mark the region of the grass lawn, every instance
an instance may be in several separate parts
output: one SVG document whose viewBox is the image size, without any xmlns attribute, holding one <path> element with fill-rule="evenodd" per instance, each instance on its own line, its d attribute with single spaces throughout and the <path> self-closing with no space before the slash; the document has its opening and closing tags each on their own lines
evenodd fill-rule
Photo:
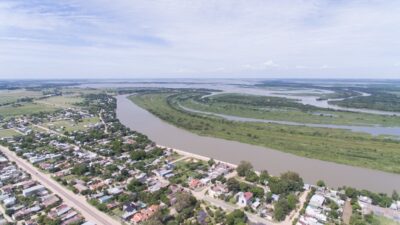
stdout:
<svg viewBox="0 0 400 225">
<path fill-rule="evenodd" d="M 135 95 L 130 97 L 135 103 L 162 119 L 172 124 L 203 136 L 209 136 L 267 147 L 301 156 L 356 166 L 381 170 L 396 173 L 400 173 L 400 155 L 398 152 L 400 148 L 400 141 L 390 140 L 361 133 L 356 133 L 340 129 L 319 128 L 250 122 L 238 122 L 228 121 L 223 119 L 191 113 L 181 110 L 177 102 L 181 99 L 185 99 L 185 94 L 167 93 L 143 93 L 145 94 Z"/>
<path fill-rule="evenodd" d="M 88 130 L 90 125 L 93 124 L 100 122 L 100 119 L 97 117 L 93 117 L 91 118 L 85 118 L 80 122 L 76 123 L 68 120 L 64 120 L 56 121 L 49 123 L 45 124 L 44 126 L 48 127 L 49 129 L 58 130 L 69 131 L 67 132 L 76 131 L 84 131 Z"/>
<path fill-rule="evenodd" d="M 23 115 L 30 115 L 41 112 L 52 112 L 57 110 L 57 109 L 51 106 L 37 103 L 32 102 L 34 103 L 24 103 L 16 105 L 12 105 L 2 106 L 0 108 L 0 115 L 6 118 L 9 117 Z"/>
<path fill-rule="evenodd" d="M 9 137 L 18 136 L 22 135 L 21 134 L 12 129 L 0 129 L 0 138 Z"/>
</svg>

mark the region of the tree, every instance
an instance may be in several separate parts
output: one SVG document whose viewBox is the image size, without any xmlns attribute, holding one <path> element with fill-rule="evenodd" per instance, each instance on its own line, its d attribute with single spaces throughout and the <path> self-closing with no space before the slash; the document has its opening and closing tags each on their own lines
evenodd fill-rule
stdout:
<svg viewBox="0 0 400 225">
<path fill-rule="evenodd" d="M 259 182 L 261 183 L 265 183 L 270 177 L 270 176 L 267 170 L 262 170 L 259 177 Z"/>
<path fill-rule="evenodd" d="M 297 203 L 298 203 L 298 199 L 296 195 L 292 194 L 290 194 L 287 196 L 287 200 L 289 208 L 292 210 L 295 208 Z"/>
<path fill-rule="evenodd" d="M 229 178 L 226 183 L 227 187 L 228 187 L 229 191 L 236 192 L 238 192 L 240 189 L 240 185 L 239 181 L 238 181 L 234 178 Z"/>
<path fill-rule="evenodd" d="M 134 160 L 139 161 L 137 160 L 142 160 L 146 158 L 146 152 L 143 150 L 135 150 L 137 151 L 132 151 L 130 155 L 131 159 Z"/>
<path fill-rule="evenodd" d="M 78 164 L 74 165 L 74 166 L 71 171 L 72 173 L 72 174 L 76 175 L 80 175 L 80 176 L 84 174 L 89 171 L 89 168 L 87 164 L 85 163 L 81 163 L 83 164 Z"/>
<path fill-rule="evenodd" d="M 253 171 L 249 171 L 246 175 L 245 180 L 251 182 L 255 182 L 259 181 L 259 178 L 257 174 Z"/>
<path fill-rule="evenodd" d="M 395 189 L 392 194 L 392 198 L 395 202 L 396 201 L 400 200 L 399 195 Z"/>
<path fill-rule="evenodd" d="M 237 172 L 239 176 L 244 177 L 242 176 L 246 176 L 247 173 L 253 170 L 253 167 L 251 163 L 247 161 L 241 161 L 237 168 L 236 169 Z"/>
<path fill-rule="evenodd" d="M 299 175 L 300 174 L 293 172 L 289 171 L 280 175 L 281 180 L 286 182 L 288 192 L 289 191 L 300 191 L 302 190 L 304 185 L 303 180 Z"/>
<path fill-rule="evenodd" d="M 212 158 L 208 160 L 208 164 L 209 166 L 213 166 L 215 164 L 215 160 Z"/>
<path fill-rule="evenodd" d="M 163 225 L 163 223 L 159 220 L 156 218 L 150 218 L 150 219 L 142 223 L 142 225 Z"/>
<path fill-rule="evenodd" d="M 246 224 L 247 220 L 247 216 L 246 215 L 242 210 L 236 209 L 235 210 L 227 215 L 226 220 L 226 224 L 229 225 L 233 225 Z"/>
<path fill-rule="evenodd" d="M 348 186 L 345 190 L 345 193 L 347 197 L 352 198 L 352 199 L 357 197 L 358 195 L 358 191 L 356 189 L 349 187 Z"/>
<path fill-rule="evenodd" d="M 288 202 L 287 199 L 283 198 L 281 198 L 275 203 L 274 208 L 274 219 L 278 220 L 276 221 L 281 221 L 285 219 L 286 215 L 290 212 L 290 207 Z"/>
<path fill-rule="evenodd" d="M 132 192 L 139 192 L 144 190 L 145 189 L 145 185 L 136 179 L 132 179 L 127 186 L 127 189 Z"/>
<path fill-rule="evenodd" d="M 325 187 L 325 182 L 322 180 L 318 180 L 316 184 L 317 184 L 317 186 L 321 187 Z"/>
<path fill-rule="evenodd" d="M 195 205 L 197 201 L 190 193 L 186 192 L 181 192 L 176 195 L 176 202 L 174 205 L 175 208 L 177 212 L 181 212 L 186 208 L 188 208 Z"/>
</svg>

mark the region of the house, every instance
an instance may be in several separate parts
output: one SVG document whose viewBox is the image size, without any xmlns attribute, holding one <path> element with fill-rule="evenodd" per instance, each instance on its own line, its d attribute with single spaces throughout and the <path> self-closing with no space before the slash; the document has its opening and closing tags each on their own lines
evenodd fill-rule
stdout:
<svg viewBox="0 0 400 225">
<path fill-rule="evenodd" d="M 34 156 L 29 158 L 30 163 L 34 164 L 37 163 L 45 161 L 47 158 L 44 156 Z"/>
<path fill-rule="evenodd" d="M 102 181 L 98 182 L 95 183 L 90 185 L 89 188 L 91 190 L 96 190 L 101 188 L 105 186 L 106 184 Z"/>
<path fill-rule="evenodd" d="M 113 187 L 115 188 L 111 188 L 107 189 L 107 193 L 111 195 L 117 195 L 122 193 L 123 191 L 121 187 Z"/>
<path fill-rule="evenodd" d="M 158 211 L 159 207 L 158 205 L 152 205 L 146 209 L 143 209 L 139 212 L 134 215 L 131 220 L 134 224 L 137 224 L 141 222 L 145 221 L 150 218 L 150 217 L 154 215 L 154 213 Z"/>
<path fill-rule="evenodd" d="M 16 201 L 16 198 L 14 197 L 10 197 L 3 200 L 4 207 L 5 206 L 7 208 L 12 206 L 15 205 Z"/>
<path fill-rule="evenodd" d="M 258 197 L 251 205 L 251 207 L 255 210 L 259 209 L 258 208 L 261 204 L 260 200 Z"/>
<path fill-rule="evenodd" d="M 80 225 L 97 225 L 93 222 L 88 221 L 82 224 Z"/>
<path fill-rule="evenodd" d="M 137 224 L 148 219 L 149 218 L 145 216 L 147 215 L 141 213 L 141 212 L 135 214 L 134 215 L 131 220 L 134 224 Z"/>
<path fill-rule="evenodd" d="M 142 183 L 144 183 L 145 182 L 147 177 L 146 173 L 139 173 L 141 174 L 137 174 L 135 177 L 135 179 Z"/>
<path fill-rule="evenodd" d="M 281 195 L 276 194 L 272 194 L 272 196 L 271 197 L 273 202 L 277 202 L 279 200 L 280 196 Z"/>
<path fill-rule="evenodd" d="M 97 200 L 101 203 L 105 203 L 109 201 L 114 197 L 110 195 L 106 195 L 101 197 Z"/>
<path fill-rule="evenodd" d="M 201 185 L 202 187 L 202 184 L 200 180 L 196 179 L 191 179 L 189 182 L 189 188 L 194 189 L 196 189 L 200 187 Z"/>
<path fill-rule="evenodd" d="M 327 216 L 323 214 L 322 210 L 320 209 L 314 208 L 314 207 L 309 205 L 306 209 L 305 215 L 316 219 L 318 221 L 324 223 L 326 223 L 327 219 Z"/>
<path fill-rule="evenodd" d="M 26 189 L 24 189 L 22 193 L 24 197 L 28 197 L 36 194 L 42 191 L 46 190 L 46 188 L 42 185 L 37 185 Z"/>
<path fill-rule="evenodd" d="M 61 200 L 55 195 L 49 195 L 47 196 L 46 196 L 42 198 L 42 202 L 41 204 L 46 208 L 55 204 Z"/>
<path fill-rule="evenodd" d="M 81 183 L 76 183 L 74 186 L 80 193 L 87 190 L 89 189 L 83 184 Z"/>
<path fill-rule="evenodd" d="M 325 200 L 325 197 L 321 195 L 316 194 L 312 196 L 310 200 L 309 205 L 310 206 L 314 208 L 322 208 L 322 206 Z"/>
<path fill-rule="evenodd" d="M 372 199 L 366 196 L 359 196 L 359 201 L 364 202 L 362 203 L 372 204 Z"/>
<path fill-rule="evenodd" d="M 216 184 L 212 186 L 211 186 L 209 190 L 210 197 L 211 196 L 213 197 L 216 198 L 224 194 L 230 193 L 229 192 L 229 190 L 226 185 L 222 184 Z"/>
<path fill-rule="evenodd" d="M 66 213 L 70 210 L 72 210 L 70 209 L 72 208 L 67 205 L 63 204 L 51 210 L 51 213 L 50 211 L 49 215 L 51 218 L 56 218 Z"/>
<path fill-rule="evenodd" d="M 237 195 L 237 205 L 241 207 L 243 207 L 247 206 L 251 204 L 251 201 L 253 197 L 253 193 L 249 192 L 239 192 Z"/>
</svg>

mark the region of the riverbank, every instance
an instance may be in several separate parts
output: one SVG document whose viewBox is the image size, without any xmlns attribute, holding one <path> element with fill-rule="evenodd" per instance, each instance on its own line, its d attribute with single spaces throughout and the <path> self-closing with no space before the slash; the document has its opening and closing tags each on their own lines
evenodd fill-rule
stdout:
<svg viewBox="0 0 400 225">
<path fill-rule="evenodd" d="M 379 170 L 396 173 L 400 173 L 400 156 L 397 151 L 400 147 L 400 142 L 378 137 L 373 137 L 367 134 L 361 133 L 355 133 L 347 130 L 337 129 L 287 125 L 272 123 L 266 123 L 258 121 L 237 121 L 224 119 L 220 117 L 189 112 L 182 109 L 179 105 L 180 102 L 197 95 L 197 92 L 191 92 L 183 91 L 169 92 L 153 92 L 143 93 L 132 96 L 131 99 L 137 104 L 163 120 L 176 126 L 199 135 L 219 138 L 229 140 L 270 148 L 304 157 L 355 166 Z"/>
<path fill-rule="evenodd" d="M 338 187 L 346 185 L 361 189 L 366 189 L 377 192 L 384 192 L 389 194 L 400 186 L 400 175 L 391 173 L 339 164 L 301 157 L 271 149 L 238 142 L 209 137 L 201 136 L 176 127 L 163 121 L 147 111 L 139 107 L 126 98 L 126 96 L 117 96 L 117 117 L 123 124 L 146 135 L 160 145 L 161 145 L 212 158 L 228 162 L 233 164 L 237 164 L 242 160 L 250 161 L 254 166 L 256 170 L 260 170 L 267 169 L 271 174 L 278 175 L 289 170 L 298 172 L 304 179 L 308 183 L 314 183 L 318 180 L 323 179 L 329 186 Z"/>
</svg>

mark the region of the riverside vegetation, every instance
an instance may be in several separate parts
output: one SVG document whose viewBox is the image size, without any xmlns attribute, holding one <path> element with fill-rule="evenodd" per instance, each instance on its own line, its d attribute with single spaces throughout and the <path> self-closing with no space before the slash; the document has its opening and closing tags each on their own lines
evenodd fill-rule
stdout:
<svg viewBox="0 0 400 225">
<path fill-rule="evenodd" d="M 201 135 L 210 136 L 252 144 L 267 147 L 301 156 L 339 163 L 356 166 L 369 168 L 396 173 L 400 173 L 400 155 L 397 153 L 400 146 L 399 140 L 393 140 L 382 137 L 374 137 L 370 135 L 361 133 L 354 133 L 350 131 L 339 129 L 320 128 L 301 126 L 294 126 L 278 124 L 271 124 L 255 122 L 240 122 L 230 121 L 214 116 L 195 113 L 186 111 L 181 108 L 180 104 L 186 104 L 194 99 L 199 99 L 203 96 L 209 94 L 207 91 L 166 89 L 168 90 L 157 90 L 143 91 L 129 98 L 137 104 L 162 119 L 177 126 Z M 297 104 L 292 102 L 285 102 L 279 103 L 280 99 L 273 99 L 275 104 Z M 368 120 L 372 123 L 378 119 L 372 115 Z M 261 102 L 253 105 L 262 106 Z M 237 97 L 231 99 L 241 99 Z M 347 122 L 352 120 L 348 118 Z"/>
</svg>

